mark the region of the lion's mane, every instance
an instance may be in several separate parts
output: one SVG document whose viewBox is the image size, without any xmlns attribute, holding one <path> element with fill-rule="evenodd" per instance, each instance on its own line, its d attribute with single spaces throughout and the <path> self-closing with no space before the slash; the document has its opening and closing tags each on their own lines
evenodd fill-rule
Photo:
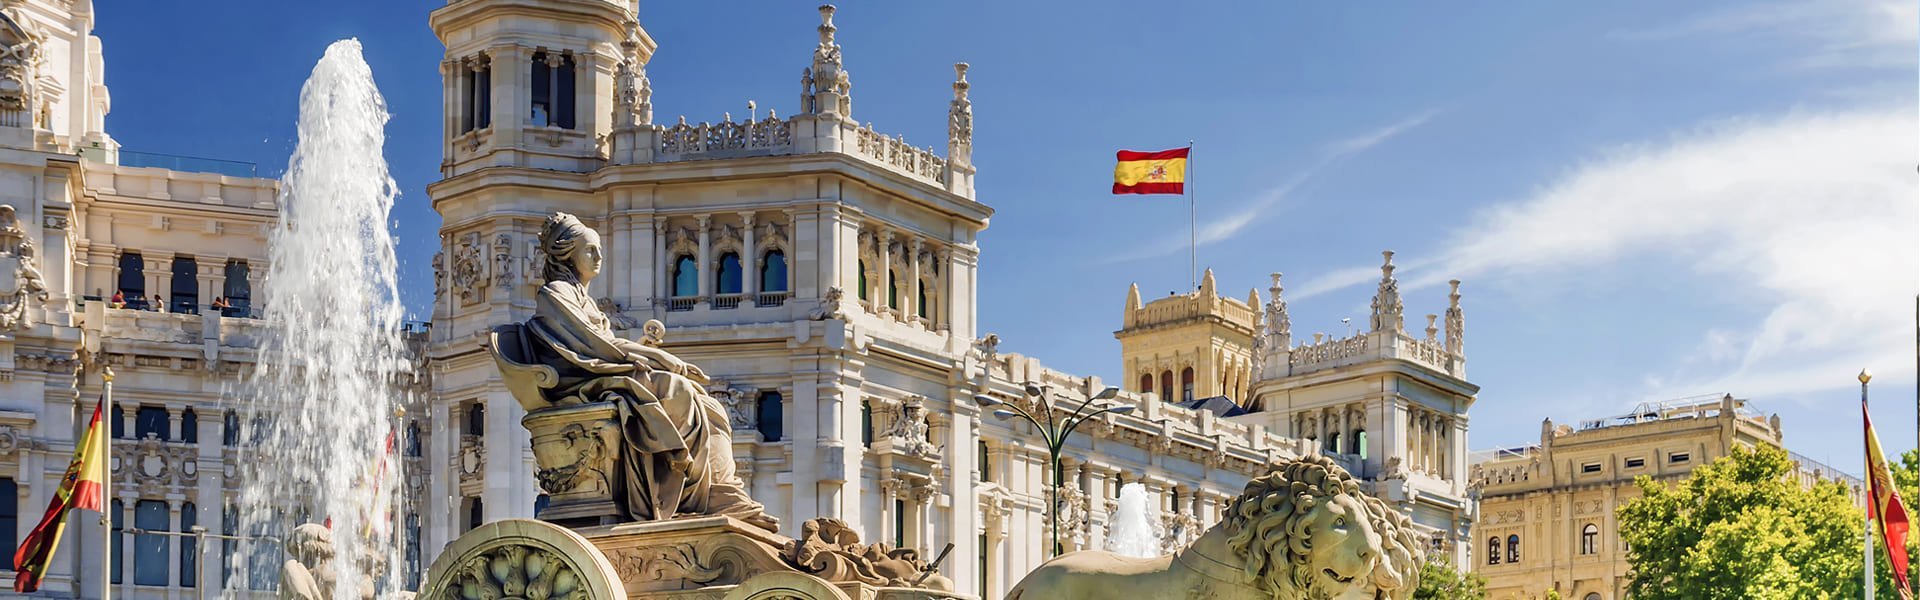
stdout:
<svg viewBox="0 0 1920 600">
<path fill-rule="evenodd" d="M 1244 561 L 1244 572 L 1260 589 L 1278 600 L 1304 597 L 1310 587 L 1311 568 L 1307 518 L 1316 507 L 1342 495 L 1353 497 L 1366 506 L 1369 519 L 1381 542 L 1380 558 L 1368 580 L 1399 598 L 1410 597 L 1417 575 L 1419 548 L 1410 520 L 1361 490 L 1357 480 L 1331 460 L 1322 456 L 1309 456 L 1290 462 L 1281 469 L 1249 481 L 1241 494 L 1229 506 L 1223 524 L 1229 533 L 1228 548 Z"/>
</svg>

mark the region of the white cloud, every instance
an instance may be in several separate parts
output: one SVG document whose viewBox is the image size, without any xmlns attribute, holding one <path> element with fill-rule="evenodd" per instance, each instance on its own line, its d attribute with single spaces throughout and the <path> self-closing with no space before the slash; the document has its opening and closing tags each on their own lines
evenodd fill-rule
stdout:
<svg viewBox="0 0 1920 600">
<path fill-rule="evenodd" d="M 1700 36 L 1749 36 L 1786 43 L 1799 50 L 1792 65 L 1805 68 L 1829 68 L 1852 67 L 1911 69 L 1915 66 L 1915 42 L 1920 39 L 1920 5 L 1910 0 L 1828 0 L 1813 2 L 1800 1 L 1744 4 L 1706 13 L 1671 24 L 1636 30 L 1616 32 L 1612 37 L 1633 42 Z"/>
<path fill-rule="evenodd" d="M 1225 215 L 1199 224 L 1197 230 L 1189 235 L 1166 236 L 1132 252 L 1113 255 L 1104 261 L 1109 263 L 1130 261 L 1161 256 L 1188 249 L 1190 242 L 1202 246 L 1230 239 L 1255 222 L 1272 216 L 1282 200 L 1323 171 L 1425 123 L 1438 114 L 1438 110 L 1427 110 L 1383 127 L 1328 144 L 1322 156 L 1306 169 L 1296 173 L 1280 184 L 1261 193 L 1252 201 L 1233 209 Z"/>
<path fill-rule="evenodd" d="M 1700 289 L 1667 291 L 1683 295 L 1730 290 L 1751 305 L 1765 307 L 1765 317 L 1744 328 L 1701 331 L 1703 341 L 1673 372 L 1648 375 L 1649 393 L 1680 395 L 1736 389 L 1782 394 L 1844 386 L 1861 365 L 1911 378 L 1915 295 L 1920 271 L 1916 168 L 1920 159 L 1912 138 L 1920 123 L 1911 107 L 1725 121 L 1659 144 L 1622 148 L 1578 167 L 1525 200 L 1483 211 L 1473 223 L 1453 235 L 1432 269 L 1408 267 L 1407 289 L 1433 286 L 1450 277 L 1527 282 L 1538 274 L 1614 266 L 1630 258 L 1666 271 L 1650 279 L 1697 281 Z"/>
</svg>

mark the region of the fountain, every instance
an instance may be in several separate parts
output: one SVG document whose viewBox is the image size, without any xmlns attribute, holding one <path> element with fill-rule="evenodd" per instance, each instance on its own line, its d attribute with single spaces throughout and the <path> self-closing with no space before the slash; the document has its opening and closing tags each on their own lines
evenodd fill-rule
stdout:
<svg viewBox="0 0 1920 600">
<path fill-rule="evenodd" d="M 1138 483 L 1129 483 L 1121 487 L 1117 507 L 1106 545 L 1106 550 L 1123 556 L 1148 558 L 1161 555 L 1159 536 L 1155 533 L 1149 509 L 1149 498 L 1145 487 Z"/>
<path fill-rule="evenodd" d="M 398 416 L 406 401 L 402 380 L 411 373 L 402 335 L 403 309 L 398 295 L 394 241 L 386 224 L 397 192 L 382 154 L 387 113 L 357 40 L 347 39 L 329 46 L 301 90 L 297 145 L 280 183 L 280 220 L 270 235 L 270 265 L 263 282 L 265 334 L 255 366 L 229 394 L 244 422 L 239 497 L 229 516 L 245 538 L 230 558 L 229 597 L 241 589 L 266 589 L 283 580 L 281 597 L 330 597 L 355 598 L 398 595 L 402 547 L 392 523 L 402 513 L 399 463 L 391 459 Z"/>
</svg>

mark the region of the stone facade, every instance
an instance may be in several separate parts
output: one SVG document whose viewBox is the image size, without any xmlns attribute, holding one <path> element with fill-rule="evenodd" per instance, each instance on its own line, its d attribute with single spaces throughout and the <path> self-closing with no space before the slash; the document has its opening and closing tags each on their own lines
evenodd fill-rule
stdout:
<svg viewBox="0 0 1920 600">
<path fill-rule="evenodd" d="M 1114 334 L 1122 345 L 1122 365 L 1127 388 L 1142 394 L 1155 393 L 1161 400 L 1180 402 L 1221 396 L 1244 403 L 1256 368 L 1253 363 L 1254 337 L 1259 324 L 1260 303 L 1257 291 L 1250 290 L 1246 301 L 1218 297 L 1213 270 L 1206 270 L 1198 290 L 1188 295 L 1175 294 L 1142 304 L 1137 284 L 1130 287 L 1123 315 L 1123 328 Z"/>
<path fill-rule="evenodd" d="M 1633 480 L 1643 475 L 1671 485 L 1736 448 L 1781 444 L 1779 417 L 1765 417 L 1750 409 L 1745 401 L 1728 395 L 1719 398 L 1644 404 L 1626 416 L 1583 422 L 1578 429 L 1543 420 L 1539 445 L 1474 452 L 1470 481 L 1480 497 L 1480 511 L 1473 527 L 1472 569 L 1487 577 L 1489 598 L 1497 600 L 1543 598 L 1549 590 L 1557 590 L 1562 598 L 1585 600 L 1624 599 L 1629 565 L 1618 535 L 1617 508 L 1641 495 Z M 1829 467 L 1794 454 L 1803 484 L 1836 479 L 1847 482 L 1857 502 L 1861 502 L 1863 482 Z"/>
</svg>

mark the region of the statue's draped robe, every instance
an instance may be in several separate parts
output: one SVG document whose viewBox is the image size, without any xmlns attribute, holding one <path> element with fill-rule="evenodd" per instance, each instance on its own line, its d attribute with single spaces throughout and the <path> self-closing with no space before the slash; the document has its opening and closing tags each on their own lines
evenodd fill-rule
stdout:
<svg viewBox="0 0 1920 600">
<path fill-rule="evenodd" d="M 618 406 L 623 438 L 620 475 L 614 478 L 629 515 L 636 520 L 662 520 L 678 514 L 728 515 L 761 524 L 771 521 L 760 504 L 748 497 L 734 469 L 729 425 L 725 408 L 670 361 L 653 358 L 667 353 L 614 336 L 607 317 L 579 284 L 559 281 L 546 283 L 537 293 L 535 315 L 528 325 L 538 343 L 533 344 L 545 363 L 558 367 L 559 383 L 549 392 L 555 400 L 577 395 L 586 402 L 613 402 Z"/>
</svg>

